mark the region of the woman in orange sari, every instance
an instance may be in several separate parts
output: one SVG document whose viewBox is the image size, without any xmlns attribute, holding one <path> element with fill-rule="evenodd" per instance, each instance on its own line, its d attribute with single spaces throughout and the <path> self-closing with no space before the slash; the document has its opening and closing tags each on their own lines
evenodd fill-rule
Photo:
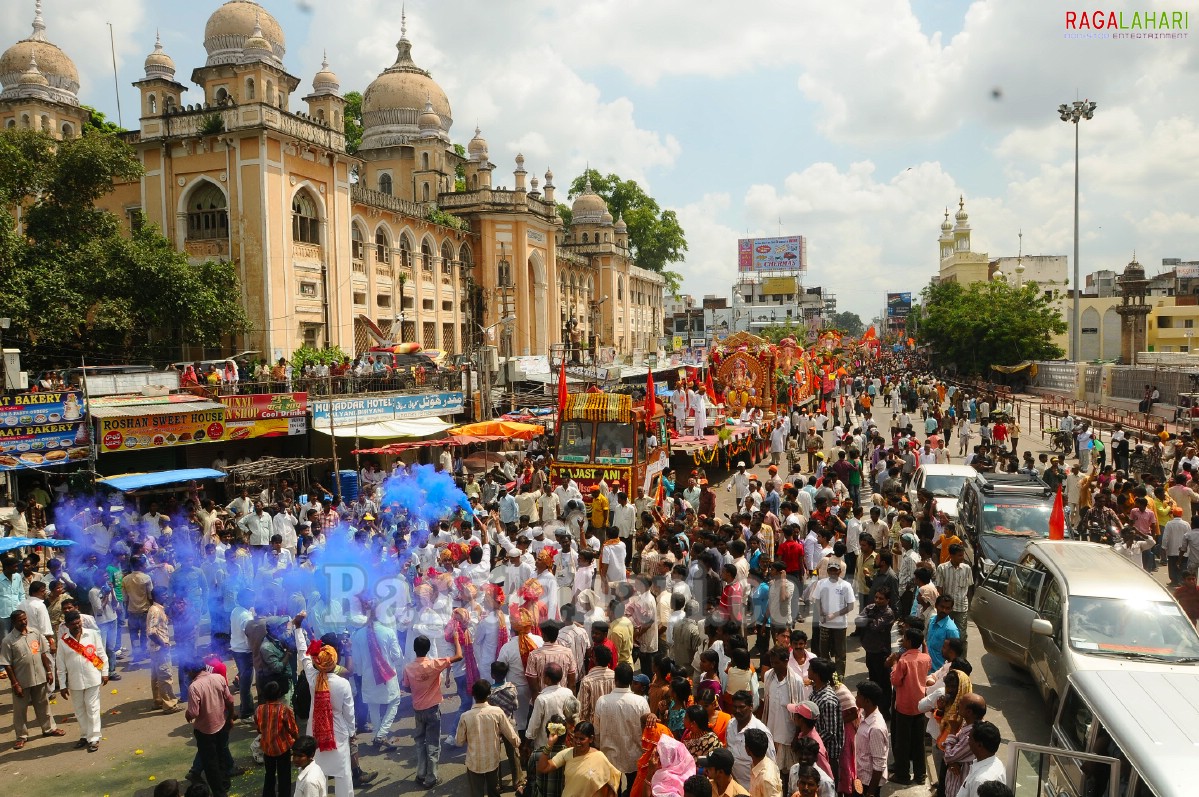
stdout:
<svg viewBox="0 0 1199 797">
<path fill-rule="evenodd" d="M 664 736 L 673 738 L 667 726 L 661 723 L 656 715 L 652 712 L 645 716 L 641 746 L 643 752 L 638 761 L 637 768 L 638 772 L 630 791 L 630 797 L 649 797 L 648 793 L 642 788 L 650 782 L 647 770 L 651 759 L 656 753 L 658 740 Z"/>
</svg>

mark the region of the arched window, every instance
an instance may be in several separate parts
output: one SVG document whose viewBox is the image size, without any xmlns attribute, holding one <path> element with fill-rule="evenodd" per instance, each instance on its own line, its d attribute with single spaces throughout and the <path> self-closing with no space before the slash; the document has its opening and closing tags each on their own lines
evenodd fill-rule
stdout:
<svg viewBox="0 0 1199 797">
<path fill-rule="evenodd" d="M 464 281 L 473 273 L 473 256 L 469 247 L 464 244 L 461 248 L 459 254 L 459 259 L 461 267 L 460 274 L 461 279 Z"/>
<path fill-rule="evenodd" d="M 351 242 L 352 258 L 356 260 L 362 260 L 364 257 L 364 236 L 361 227 L 356 224 L 352 224 L 351 231 Z"/>
<path fill-rule="evenodd" d="M 339 130 L 342 129 L 342 125 L 341 116 L 340 112 L 335 110 L 333 116 L 333 124 L 335 128 Z"/>
<path fill-rule="evenodd" d="M 422 270 L 427 273 L 432 273 L 433 269 L 433 263 L 434 251 L 431 243 L 427 239 L 421 243 Z"/>
<path fill-rule="evenodd" d="M 175 108 L 176 104 L 175 98 L 172 96 L 165 96 L 163 103 L 163 107 L 164 113 L 170 112 Z"/>
<path fill-rule="evenodd" d="M 429 153 L 424 152 L 421 154 L 422 170 L 429 170 L 429 166 L 430 162 L 429 157 Z"/>
<path fill-rule="evenodd" d="M 293 241 L 301 243 L 320 244 L 320 223 L 315 202 L 307 191 L 301 190 L 294 197 L 292 206 L 293 214 Z"/>
<path fill-rule="evenodd" d="M 46 133 L 49 133 L 51 128 L 50 119 L 48 115 L 43 114 L 40 120 L 41 130 Z"/>
<path fill-rule="evenodd" d="M 428 182 L 422 184 L 422 201 L 427 202 L 430 200 L 430 188 Z"/>
<path fill-rule="evenodd" d="M 221 87 L 216 90 L 215 97 L 217 104 L 223 104 L 227 100 L 228 96 L 228 91 L 223 87 Z"/>
<path fill-rule="evenodd" d="M 267 80 L 266 87 L 265 100 L 269 103 L 273 104 L 275 100 L 274 84 L 272 80 Z"/>
<path fill-rule="evenodd" d="M 16 127 L 16 120 L 14 119 L 9 119 L 6 126 L 11 129 Z"/>
<path fill-rule="evenodd" d="M 478 174 L 471 174 L 470 187 L 473 190 L 477 189 L 478 185 Z"/>
<path fill-rule="evenodd" d="M 386 172 L 380 174 L 378 179 L 379 191 L 390 196 L 393 192 L 393 187 L 391 174 Z"/>
<path fill-rule="evenodd" d="M 617 291 L 617 301 L 622 302 L 624 298 L 624 288 L 623 277 L 618 276 Z"/>
<path fill-rule="evenodd" d="M 448 275 L 452 274 L 452 266 L 454 258 L 453 253 L 453 249 L 450 243 L 446 240 L 441 247 L 441 270 L 444 275 Z"/>
<path fill-rule="evenodd" d="M 246 79 L 246 92 L 247 100 L 255 100 L 255 91 L 256 87 L 254 78 L 251 77 Z"/>
<path fill-rule="evenodd" d="M 584 232 L 582 235 L 582 243 L 588 243 L 589 241 L 589 237 L 588 233 Z"/>
<path fill-rule="evenodd" d="M 31 120 L 29 114 L 25 113 L 27 114 L 22 114 L 22 127 L 28 130 L 31 126 Z"/>
<path fill-rule="evenodd" d="M 187 240 L 203 240 L 227 238 L 229 233 L 227 203 L 224 193 L 213 182 L 201 181 L 193 190 L 187 202 Z"/>
<path fill-rule="evenodd" d="M 381 228 L 376 231 L 375 237 L 376 255 L 376 262 L 386 264 L 390 264 L 390 247 L 388 238 L 384 229 Z"/>
<path fill-rule="evenodd" d="M 325 119 L 325 113 L 323 109 L 317 109 L 316 114 L 316 120 L 323 122 Z"/>
<path fill-rule="evenodd" d="M 400 244 L 401 258 L 401 266 L 408 268 L 412 268 L 412 257 L 413 245 L 411 240 L 407 234 L 401 236 Z"/>
<path fill-rule="evenodd" d="M 155 115 L 157 111 L 157 100 L 155 94 L 149 94 L 147 100 L 148 110 L 150 115 Z"/>
</svg>

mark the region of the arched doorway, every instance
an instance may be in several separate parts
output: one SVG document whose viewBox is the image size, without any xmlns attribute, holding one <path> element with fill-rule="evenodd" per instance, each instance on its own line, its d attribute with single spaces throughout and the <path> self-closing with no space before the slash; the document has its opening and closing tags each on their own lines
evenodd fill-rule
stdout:
<svg viewBox="0 0 1199 797">
<path fill-rule="evenodd" d="M 530 322 L 528 326 L 528 349 L 527 354 L 536 355 L 548 353 L 548 340 L 547 336 L 548 322 L 547 270 L 539 252 L 535 251 L 530 254 L 527 263 L 528 274 L 526 282 L 528 293 L 526 301 L 529 312 Z"/>
</svg>

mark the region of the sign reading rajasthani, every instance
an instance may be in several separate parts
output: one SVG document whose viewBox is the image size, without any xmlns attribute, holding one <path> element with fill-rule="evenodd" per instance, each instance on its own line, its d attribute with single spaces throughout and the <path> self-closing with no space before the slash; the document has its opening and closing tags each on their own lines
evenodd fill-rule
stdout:
<svg viewBox="0 0 1199 797">
<path fill-rule="evenodd" d="M 46 467 L 86 459 L 88 455 L 88 430 L 84 420 L 84 402 L 82 394 L 77 391 L 42 392 L 0 396 L 0 471 L 32 467 Z"/>
<path fill-rule="evenodd" d="M 135 416 L 98 418 L 98 433 L 102 451 L 136 450 L 225 440 L 225 408 L 188 411 L 184 409 L 176 412 Z"/>
<path fill-rule="evenodd" d="M 291 393 L 222 396 L 220 400 L 225 406 L 226 440 L 234 440 L 295 435 L 301 435 L 307 433 L 307 392 Z"/>
</svg>

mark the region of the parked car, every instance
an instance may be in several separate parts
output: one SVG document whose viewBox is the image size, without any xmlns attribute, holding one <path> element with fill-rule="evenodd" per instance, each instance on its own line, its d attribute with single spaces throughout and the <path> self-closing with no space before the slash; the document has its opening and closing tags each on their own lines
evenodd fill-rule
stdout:
<svg viewBox="0 0 1199 797">
<path fill-rule="evenodd" d="M 958 516 L 958 498 L 966 481 L 977 478 L 979 474 L 973 467 L 967 465 L 939 464 L 921 465 L 915 472 L 909 486 L 909 499 L 912 506 L 917 507 L 919 493 L 927 491 L 933 495 L 937 510 L 944 512 L 951 519 L 956 520 Z"/>
<path fill-rule="evenodd" d="M 995 563 L 1001 560 L 1016 561 L 1029 540 L 1047 538 L 1049 533 L 1049 520 L 1055 496 L 1050 487 L 1037 476 L 1022 474 L 986 473 L 962 484 L 957 507 L 964 538 L 971 549 L 976 581 Z"/>
<path fill-rule="evenodd" d="M 1180 670 L 1199 678 L 1199 635 L 1171 594 L 1142 568 L 1105 545 L 1071 540 L 1038 540 L 1029 543 L 1019 558 L 998 560 L 975 590 L 970 612 L 987 651 L 1029 672 L 1041 695 L 1052 708 L 1064 692 L 1070 675 L 1082 671 L 1133 669 L 1147 676 Z"/>
</svg>

